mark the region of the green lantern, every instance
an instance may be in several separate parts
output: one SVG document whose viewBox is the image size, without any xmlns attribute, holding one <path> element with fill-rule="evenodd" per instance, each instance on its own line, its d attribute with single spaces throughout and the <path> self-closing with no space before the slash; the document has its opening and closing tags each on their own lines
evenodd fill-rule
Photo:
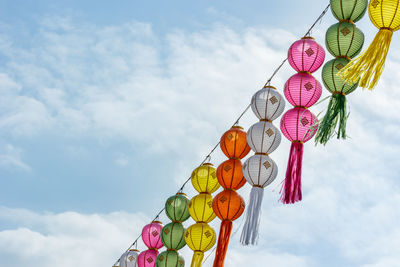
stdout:
<svg viewBox="0 0 400 267">
<path fill-rule="evenodd" d="M 182 224 L 177 222 L 173 222 L 164 226 L 163 230 L 162 231 L 161 240 L 164 245 L 167 249 L 178 250 L 182 248 L 186 245 L 185 238 L 184 239 L 185 230 Z"/>
<path fill-rule="evenodd" d="M 185 263 L 183 258 L 176 252 L 176 251 L 168 250 L 159 254 L 158 258 L 157 256 L 156 265 L 158 267 L 184 267 Z"/>
<path fill-rule="evenodd" d="M 326 34 L 326 46 L 328 50 L 333 56 L 338 57 L 344 57 L 351 58 L 359 54 L 362 49 L 364 42 L 364 35 L 353 23 L 345 22 L 339 22 L 339 23 L 332 25 L 328 30 Z"/>
<path fill-rule="evenodd" d="M 366 12 L 366 11 L 368 4 L 368 0 L 330 0 L 331 8 L 333 14 L 337 20 L 342 21 L 346 20 L 355 22 L 359 20 L 363 17 Z"/>
<path fill-rule="evenodd" d="M 345 58 L 335 58 L 325 64 L 322 70 L 322 79 L 326 89 L 332 93 L 341 93 L 347 95 L 357 89 L 358 83 L 352 85 L 342 81 L 340 77 L 336 75 L 340 69 L 341 69 L 349 63 L 349 60 Z"/>
<path fill-rule="evenodd" d="M 188 209 L 188 206 L 190 201 L 186 196 L 186 195 L 182 193 L 179 193 L 174 196 L 170 197 L 166 202 L 165 206 L 166 214 L 171 221 L 176 222 L 182 222 L 188 219 L 190 216 Z"/>
</svg>

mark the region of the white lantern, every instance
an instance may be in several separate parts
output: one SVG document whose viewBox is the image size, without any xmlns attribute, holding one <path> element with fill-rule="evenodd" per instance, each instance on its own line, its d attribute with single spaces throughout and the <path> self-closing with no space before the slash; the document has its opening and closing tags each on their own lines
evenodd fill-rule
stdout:
<svg viewBox="0 0 400 267">
<path fill-rule="evenodd" d="M 120 259 L 120 267 L 138 267 L 138 263 L 137 260 L 139 255 L 139 251 L 135 249 L 131 249 L 123 254 Z"/>
<path fill-rule="evenodd" d="M 283 113 L 285 106 L 285 100 L 281 95 L 273 86 L 268 86 L 255 93 L 255 94 L 252 98 L 251 103 L 251 107 L 254 113 L 260 120 L 264 120 L 271 121 L 276 119 Z"/>
<path fill-rule="evenodd" d="M 280 144 L 281 140 L 281 134 L 279 130 L 271 123 L 267 121 L 260 121 L 252 126 L 247 133 L 247 142 L 252 150 L 257 153 L 269 154 L 276 150 Z"/>
<path fill-rule="evenodd" d="M 276 163 L 269 157 L 265 155 L 254 155 L 245 162 L 243 166 L 243 174 L 248 183 L 254 186 L 262 187 L 263 188 L 271 184 L 276 178 L 278 173 L 278 169 Z"/>
</svg>

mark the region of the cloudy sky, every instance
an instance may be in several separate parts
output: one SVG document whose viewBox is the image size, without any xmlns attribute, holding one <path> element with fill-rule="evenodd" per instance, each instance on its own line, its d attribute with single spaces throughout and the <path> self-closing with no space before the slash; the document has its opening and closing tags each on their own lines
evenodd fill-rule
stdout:
<svg viewBox="0 0 400 267">
<path fill-rule="evenodd" d="M 143 227 L 163 206 L 166 198 L 173 195 L 247 105 L 254 94 L 283 59 L 291 43 L 303 35 L 329 2 L 319 0 L 297 1 L 226 1 L 100 1 L 0 0 L 0 266 L 31 267 L 111 266 L 136 237 Z M 348 127 L 349 140 L 343 141 L 334 140 L 324 147 L 308 143 L 305 148 L 303 175 L 303 202 L 292 206 L 283 206 L 278 200 L 290 144 L 285 138 L 279 149 L 271 155 L 281 169 L 276 181 L 266 189 L 259 246 L 244 249 L 238 243 L 243 219 L 236 221 L 226 266 L 238 267 L 248 263 L 255 266 L 304 267 L 325 266 L 396 267 L 400 258 L 400 211 L 399 152 L 400 146 L 400 91 L 397 87 L 400 76 L 400 38 L 395 34 L 383 77 L 374 92 L 358 90 L 348 97 L 351 112 Z M 326 28 L 336 22 L 329 12 L 312 33 L 322 45 Z M 295 72 L 286 65 L 272 83 L 281 90 L 284 82 Z M 366 16 L 358 25 L 366 34 L 366 44 L 371 41 L 376 31 Z M 256 122 L 256 117 L 249 111 L 239 123 L 246 128 Z M 211 160 L 217 166 L 224 158 L 218 149 Z M 327 101 L 311 108 L 315 114 L 325 110 Z M 190 264 L 191 251 L 186 247 L 182 252 Z M 238 191 L 247 199 L 250 187 Z M 185 191 L 190 196 L 195 195 L 189 183 Z M 204 266 L 213 266 L 212 255 Z M 218 229 L 217 219 L 212 225 Z"/>
</svg>

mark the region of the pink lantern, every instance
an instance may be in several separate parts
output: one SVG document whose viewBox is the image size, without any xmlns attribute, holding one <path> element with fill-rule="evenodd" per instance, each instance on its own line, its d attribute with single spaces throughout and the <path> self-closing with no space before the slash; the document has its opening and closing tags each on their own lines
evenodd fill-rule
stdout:
<svg viewBox="0 0 400 267">
<path fill-rule="evenodd" d="M 322 92 L 322 87 L 320 83 L 311 75 L 307 73 L 301 72 L 303 73 L 298 73 L 294 75 L 286 82 L 284 92 L 286 98 L 293 106 L 302 107 L 310 107 L 316 103 L 321 96 Z"/>
<path fill-rule="evenodd" d="M 312 73 L 319 69 L 323 63 L 325 58 L 325 52 L 322 46 L 321 46 L 311 37 L 303 37 L 302 39 L 295 42 L 290 48 L 288 54 L 288 59 L 291 66 L 298 72 L 307 72 Z"/>
<path fill-rule="evenodd" d="M 144 251 L 138 255 L 138 267 L 155 267 L 156 265 L 156 260 L 159 253 L 157 250 L 153 249 L 149 249 L 149 250 Z"/>
<path fill-rule="evenodd" d="M 149 249 L 139 254 L 138 261 L 138 267 L 156 267 L 156 260 L 159 253 L 157 250 L 163 246 L 161 239 L 161 233 L 163 226 L 161 222 L 157 221 L 153 221 L 153 222 L 145 226 L 142 231 L 142 239 L 145 244 Z"/>
<path fill-rule="evenodd" d="M 281 123 L 281 130 L 285 137 L 292 142 L 288 162 L 288 166 L 287 168 L 285 182 L 283 186 L 283 193 L 281 199 L 282 202 L 286 204 L 291 204 L 302 200 L 301 181 L 303 150 L 303 144 L 311 139 L 316 133 L 318 126 L 318 122 L 316 116 L 307 109 L 299 107 L 297 107 L 288 111 L 282 116 Z"/>
<path fill-rule="evenodd" d="M 145 226 L 142 231 L 142 239 L 146 246 L 151 249 L 158 249 L 162 247 L 163 245 L 161 239 L 161 233 L 163 226 L 161 222 L 155 221 Z"/>
</svg>

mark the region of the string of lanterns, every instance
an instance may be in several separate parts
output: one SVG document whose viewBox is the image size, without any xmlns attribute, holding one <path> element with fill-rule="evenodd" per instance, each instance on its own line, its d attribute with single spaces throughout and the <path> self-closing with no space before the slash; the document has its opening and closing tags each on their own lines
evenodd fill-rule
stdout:
<svg viewBox="0 0 400 267">
<path fill-rule="evenodd" d="M 290 151 L 285 179 L 282 190 L 281 201 L 285 204 L 291 204 L 302 200 L 301 180 L 303 151 L 303 144 L 311 139 L 315 134 L 318 126 L 316 117 L 308 108 L 315 104 L 322 94 L 322 86 L 311 74 L 320 68 L 324 61 L 325 57 L 325 52 L 322 46 L 317 43 L 313 38 L 307 36 L 293 43 L 288 52 L 288 57 L 289 63 L 298 73 L 289 78 L 285 85 L 284 93 L 286 98 L 294 107 L 286 112 L 282 117 L 281 122 L 281 130 L 283 134 L 288 140 L 292 142 Z"/>
<path fill-rule="evenodd" d="M 219 205 L 221 198 L 216 198 L 213 202 L 211 193 L 216 191 L 219 187 L 216 171 L 211 164 L 205 162 L 222 142 L 218 142 L 205 158 L 201 164 L 184 183 L 176 196 L 170 197 L 167 201 L 165 207 L 156 216 L 153 222 L 144 227 L 141 234 L 122 255 L 113 266 L 128 267 L 139 267 L 184 266 L 184 259 L 176 252 L 187 244 L 194 252 L 190 267 L 196 267 L 201 266 L 204 253 L 213 247 L 216 242 L 216 232 L 207 224 L 216 217 L 213 207 L 217 210 L 218 216 L 223 220 L 230 221 L 226 218 L 231 218 L 235 219 L 241 216 L 236 215 L 234 216 L 223 212 L 223 206 Z M 180 193 L 189 181 L 191 181 L 193 186 L 200 194 L 195 197 L 189 202 L 188 207 L 189 215 L 197 222 L 185 231 L 184 244 L 180 237 L 182 232 L 182 223 L 187 215 L 182 208 L 187 201 L 182 201 L 186 196 Z M 225 183 L 225 179 L 220 179 L 226 190 L 222 191 L 220 197 L 224 197 L 224 194 L 236 195 L 240 197 L 238 213 L 243 213 L 244 207 L 244 200 L 233 190 L 234 186 L 243 186 L 246 182 L 234 183 Z M 139 254 L 138 250 L 132 248 L 138 241 L 141 236 L 148 249 Z M 172 222 L 164 227 L 157 219 L 164 209 L 168 217 Z M 329 4 L 308 30 L 305 35 L 309 35 L 317 23 L 324 17 L 330 6 Z M 268 85 L 288 59 L 285 59 L 275 70 L 267 82 L 264 89 L 268 89 Z M 247 111 L 252 107 L 254 112 L 253 104 L 249 104 L 234 123 L 232 127 L 237 130 L 240 128 L 234 128 Z M 214 266 L 222 266 L 229 239 L 222 247 L 222 265 L 214 264 Z M 160 254 L 158 251 L 164 244 L 168 250 Z M 178 209 L 181 213 L 182 217 L 178 218 L 173 216 Z M 182 200 L 180 209 L 174 201 L 178 199 Z M 172 263 L 168 264 L 164 259 L 172 259 Z M 249 183 L 251 177 L 244 175 L 246 179 Z M 229 159 L 235 161 L 239 159 L 234 157 Z M 231 231 L 228 226 L 226 233 Z M 260 204 L 254 203 L 255 208 Z M 229 235 L 223 234 L 224 239 Z M 236 172 L 239 173 L 239 169 L 235 168 Z M 247 169 L 244 167 L 242 173 Z M 202 211 L 197 214 L 198 209 Z M 171 231 L 172 228 L 180 230 L 176 230 Z"/>
<path fill-rule="evenodd" d="M 315 140 L 318 143 L 325 145 L 335 134 L 335 130 L 337 127 L 337 138 L 346 139 L 346 126 L 348 117 L 346 96 L 356 90 L 358 86 L 358 82 L 351 84 L 342 80 L 337 74 L 342 69 L 349 64 L 351 59 L 361 52 L 364 42 L 364 35 L 361 30 L 356 27 L 354 23 L 358 21 L 364 16 L 368 4 L 368 0 L 331 0 L 331 9 L 334 17 L 340 21 L 329 28 L 326 33 L 326 49 L 336 58 L 327 62 L 322 69 L 322 79 L 326 89 L 332 94 L 328 106 L 327 111 L 320 124 Z"/>
</svg>

